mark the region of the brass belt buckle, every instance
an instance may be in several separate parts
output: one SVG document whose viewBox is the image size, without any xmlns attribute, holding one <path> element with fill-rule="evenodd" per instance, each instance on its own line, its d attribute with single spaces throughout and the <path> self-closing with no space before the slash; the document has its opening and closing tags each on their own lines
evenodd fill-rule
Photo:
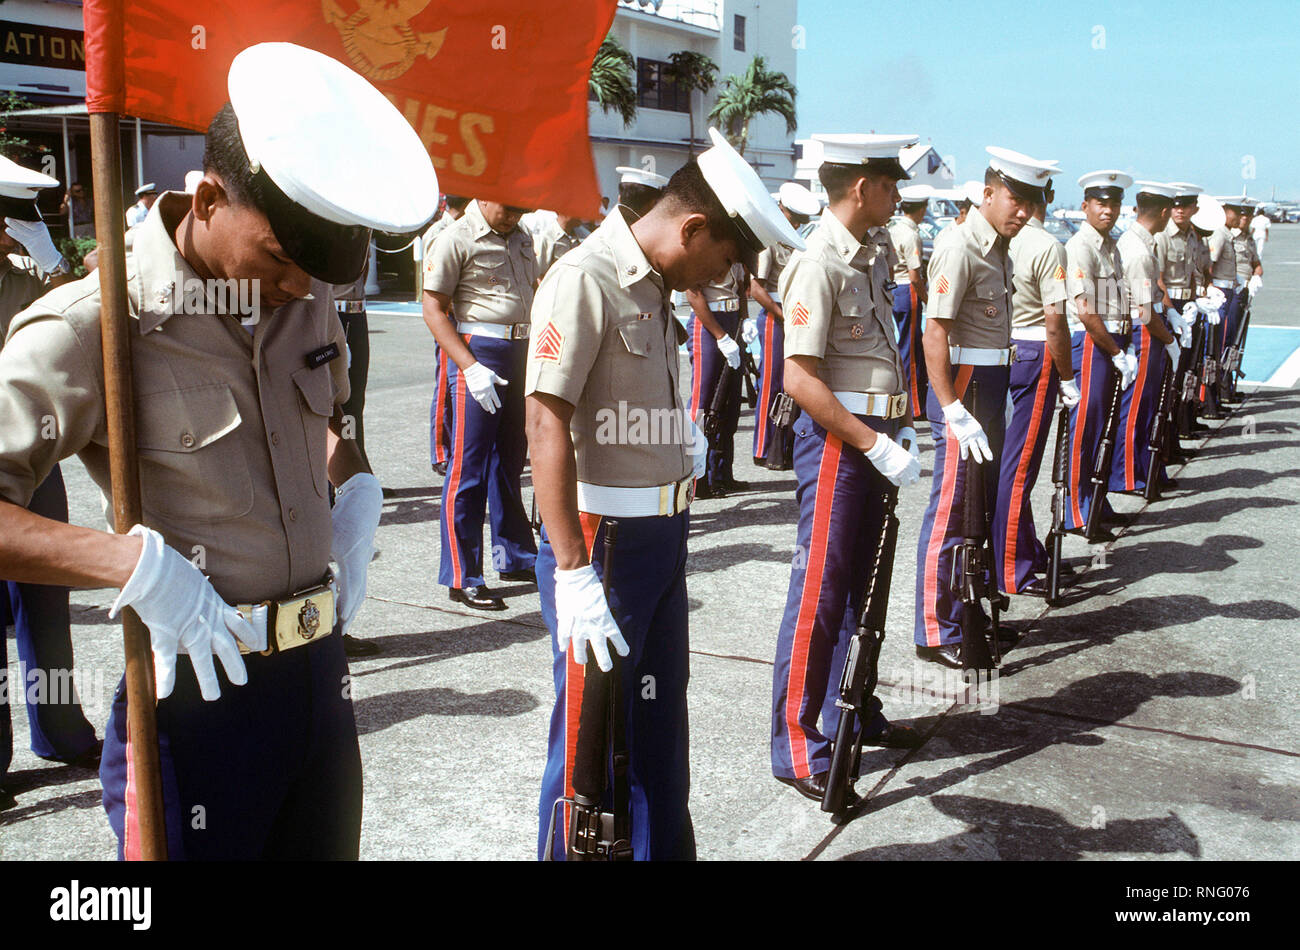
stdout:
<svg viewBox="0 0 1300 950">
<path fill-rule="evenodd" d="M 1010 346 L 1008 352 L 1008 365 L 1014 364 L 1016 362 L 1017 354 L 1017 344 L 1013 342 Z"/>
<path fill-rule="evenodd" d="M 276 646 L 278 651 L 292 649 L 310 642 L 319 636 L 328 635 L 332 630 L 334 615 L 334 591 L 327 585 L 319 585 L 280 603 L 276 612 L 275 625 Z"/>
<path fill-rule="evenodd" d="M 898 393 L 888 397 L 888 414 L 886 418 L 891 419 L 900 418 L 905 415 L 907 400 L 907 393 Z"/>
</svg>

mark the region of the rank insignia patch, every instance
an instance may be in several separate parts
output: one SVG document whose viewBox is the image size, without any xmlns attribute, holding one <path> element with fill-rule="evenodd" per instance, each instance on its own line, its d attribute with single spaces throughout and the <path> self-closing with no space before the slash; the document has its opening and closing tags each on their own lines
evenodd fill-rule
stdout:
<svg viewBox="0 0 1300 950">
<path fill-rule="evenodd" d="M 1078 281 L 1082 281 L 1086 279 L 1084 271 L 1081 267 L 1076 267 L 1074 275 L 1074 279 Z"/>
<path fill-rule="evenodd" d="M 560 361 L 564 339 L 563 335 L 553 323 L 549 322 L 537 339 L 534 351 L 535 358 L 540 361 L 546 361 L 558 364 Z"/>
<path fill-rule="evenodd" d="M 792 325 L 802 327 L 809 326 L 810 314 L 806 307 L 800 302 L 796 302 L 791 314 L 792 316 Z"/>
<path fill-rule="evenodd" d="M 950 284 L 946 276 L 947 275 L 941 275 L 937 281 L 935 289 L 937 294 L 946 294 L 950 292 Z"/>
<path fill-rule="evenodd" d="M 1053 279 L 1057 281 L 1065 281 L 1066 277 L 1066 273 L 1064 267 L 1058 264 L 1053 275 Z"/>
</svg>

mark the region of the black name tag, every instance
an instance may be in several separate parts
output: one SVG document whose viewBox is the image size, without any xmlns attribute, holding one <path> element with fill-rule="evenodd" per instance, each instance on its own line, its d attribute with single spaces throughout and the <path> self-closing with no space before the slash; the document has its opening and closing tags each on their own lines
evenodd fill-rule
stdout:
<svg viewBox="0 0 1300 950">
<path fill-rule="evenodd" d="M 333 341 L 325 346 L 307 353 L 305 358 L 308 366 L 312 368 L 317 368 L 339 357 L 340 351 L 338 344 Z"/>
</svg>

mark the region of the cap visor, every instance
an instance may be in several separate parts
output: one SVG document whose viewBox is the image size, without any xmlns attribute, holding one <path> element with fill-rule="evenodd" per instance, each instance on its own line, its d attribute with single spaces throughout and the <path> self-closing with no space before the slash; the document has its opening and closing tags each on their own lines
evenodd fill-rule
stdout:
<svg viewBox="0 0 1300 950">
<path fill-rule="evenodd" d="M 262 171 L 259 176 L 263 186 L 267 216 L 274 234 L 288 257 L 311 277 L 332 284 L 351 283 L 359 277 L 367 258 L 371 229 L 357 225 L 342 225 L 317 216 L 291 200 Z"/>
<path fill-rule="evenodd" d="M 23 199 L 4 196 L 0 196 L 0 217 L 9 217 L 24 221 L 41 221 L 42 217 L 38 209 L 36 199 Z"/>
</svg>

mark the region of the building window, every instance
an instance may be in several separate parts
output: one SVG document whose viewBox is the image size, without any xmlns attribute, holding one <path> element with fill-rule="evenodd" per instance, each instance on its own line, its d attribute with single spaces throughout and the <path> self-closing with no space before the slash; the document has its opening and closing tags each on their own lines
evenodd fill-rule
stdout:
<svg viewBox="0 0 1300 950">
<path fill-rule="evenodd" d="M 680 87 L 669 71 L 669 63 L 649 59 L 637 58 L 637 106 L 686 113 L 690 112 L 690 98 L 689 91 Z"/>
<path fill-rule="evenodd" d="M 734 14 L 734 49 L 738 51 L 745 51 L 745 26 L 746 18 L 742 15 Z"/>
</svg>

